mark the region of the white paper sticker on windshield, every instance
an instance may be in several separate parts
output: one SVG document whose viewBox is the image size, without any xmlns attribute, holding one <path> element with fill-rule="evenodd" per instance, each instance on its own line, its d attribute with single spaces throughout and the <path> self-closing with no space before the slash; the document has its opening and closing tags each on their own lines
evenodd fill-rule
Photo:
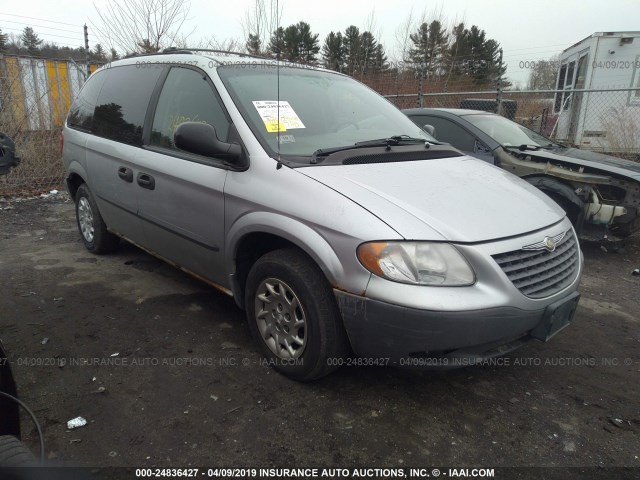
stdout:
<svg viewBox="0 0 640 480">
<path fill-rule="evenodd" d="M 268 132 L 283 132 L 292 129 L 306 128 L 301 120 L 287 101 L 257 101 L 252 101 L 265 125 Z M 279 113 L 278 111 L 279 104 Z"/>
</svg>

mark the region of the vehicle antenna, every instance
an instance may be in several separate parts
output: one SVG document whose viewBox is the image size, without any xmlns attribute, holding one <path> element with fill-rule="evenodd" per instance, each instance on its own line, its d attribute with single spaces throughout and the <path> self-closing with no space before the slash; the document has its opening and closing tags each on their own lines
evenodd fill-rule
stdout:
<svg viewBox="0 0 640 480">
<path fill-rule="evenodd" d="M 280 91 L 280 79 L 279 74 L 280 68 L 280 50 L 278 47 L 276 56 L 277 82 L 277 126 L 276 124 L 277 132 L 277 164 L 276 168 L 280 169 L 282 166 L 280 155 Z M 279 32 L 279 26 L 280 19 L 278 14 L 279 10 L 279 0 L 276 0 L 276 19 L 277 21 L 276 32 Z"/>
</svg>

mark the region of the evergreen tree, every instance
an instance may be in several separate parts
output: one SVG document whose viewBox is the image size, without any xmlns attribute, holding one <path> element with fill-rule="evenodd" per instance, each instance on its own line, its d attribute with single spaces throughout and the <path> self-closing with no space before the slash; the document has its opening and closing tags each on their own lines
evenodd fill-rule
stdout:
<svg viewBox="0 0 640 480">
<path fill-rule="evenodd" d="M 252 55 L 258 55 L 258 56 L 262 54 L 262 48 L 261 41 L 258 35 L 253 34 L 249 34 L 248 38 L 245 45 L 248 53 Z"/>
<path fill-rule="evenodd" d="M 360 64 L 359 64 L 361 56 L 360 42 L 361 38 L 359 29 L 355 26 L 351 25 L 345 31 L 343 37 L 344 56 L 345 62 L 346 73 L 352 75 L 360 69 Z"/>
<path fill-rule="evenodd" d="M 360 51 L 359 60 L 361 73 L 367 73 L 371 71 L 375 71 L 375 57 L 378 44 L 371 32 L 365 31 L 360 36 Z"/>
<path fill-rule="evenodd" d="M 94 48 L 93 55 L 92 55 L 95 60 L 100 61 L 106 61 L 106 53 L 101 45 L 102 44 L 97 44 Z"/>
<path fill-rule="evenodd" d="M 300 54 L 299 32 L 296 25 L 291 25 L 285 28 L 283 36 L 283 50 L 282 57 L 287 60 L 293 62 L 298 62 Z"/>
<path fill-rule="evenodd" d="M 461 75 L 465 74 L 464 62 L 469 58 L 471 58 L 471 50 L 468 40 L 467 42 L 468 31 L 462 22 L 453 28 L 452 34 L 453 40 L 449 52 L 449 57 L 451 68 L 451 72 L 456 75 Z"/>
<path fill-rule="evenodd" d="M 379 42 L 375 51 L 375 62 L 376 68 L 374 69 L 378 72 L 386 71 L 388 69 L 387 58 L 383 45 Z"/>
<path fill-rule="evenodd" d="M 40 46 L 43 42 L 31 27 L 25 27 L 20 37 L 20 41 L 27 50 L 30 55 L 38 55 Z"/>
<path fill-rule="evenodd" d="M 344 68 L 345 58 L 345 49 L 343 43 L 343 37 L 341 32 L 334 33 L 332 30 L 325 40 L 322 50 L 322 54 L 323 64 L 325 68 L 341 72 Z"/>
<path fill-rule="evenodd" d="M 312 34 L 310 25 L 305 22 L 301 21 L 296 25 L 298 37 L 297 40 L 299 46 L 298 59 L 301 63 L 310 64 L 315 64 L 317 60 L 316 56 L 320 50 L 318 39 L 319 34 Z"/>
<path fill-rule="evenodd" d="M 114 61 L 119 59 L 120 57 L 115 48 L 111 48 L 110 55 L 110 61 Z"/>
<path fill-rule="evenodd" d="M 462 23 L 454 28 L 453 34 L 454 40 L 451 47 L 451 57 L 453 64 L 452 72 L 457 75 L 469 77 L 479 84 L 491 84 L 506 72 L 506 64 L 500 62 L 500 46 L 498 42 L 492 39 L 488 39 L 485 31 L 474 25 L 470 29 L 466 29 Z"/>
<path fill-rule="evenodd" d="M 284 27 L 278 27 L 278 29 L 272 33 L 269 43 L 268 47 L 268 51 L 272 56 L 277 57 L 281 57 L 284 51 L 285 44 L 284 43 Z"/>
<path fill-rule="evenodd" d="M 318 34 L 313 34 L 309 24 L 302 21 L 284 28 L 280 26 L 272 35 L 269 43 L 268 50 L 271 55 L 276 56 L 288 61 L 314 64 L 316 61 L 316 56 L 320 49 L 318 42 Z"/>
<path fill-rule="evenodd" d="M 410 50 L 409 55 L 412 62 L 418 65 L 421 70 L 424 71 L 427 77 L 431 77 L 444 73 L 443 68 L 448 51 L 449 36 L 446 31 L 438 20 L 434 20 L 429 24 L 423 23 L 416 32 L 409 36 L 414 46 Z"/>
</svg>

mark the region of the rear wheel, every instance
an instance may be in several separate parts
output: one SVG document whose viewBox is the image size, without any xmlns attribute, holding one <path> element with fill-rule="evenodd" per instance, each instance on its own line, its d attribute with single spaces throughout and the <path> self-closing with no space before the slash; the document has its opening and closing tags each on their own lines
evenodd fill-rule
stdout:
<svg viewBox="0 0 640 480">
<path fill-rule="evenodd" d="M 90 252 L 98 254 L 111 252 L 117 248 L 119 244 L 119 238 L 107 230 L 107 227 L 101 216 L 96 203 L 91 192 L 86 184 L 82 184 L 78 189 L 75 196 L 76 206 L 76 214 L 78 227 L 85 246 Z"/>
<path fill-rule="evenodd" d="M 310 381 L 321 377 L 337 369 L 349 350 L 348 342 L 332 290 L 318 266 L 302 252 L 296 249 L 283 249 L 267 253 L 254 264 L 247 278 L 245 302 L 249 327 L 261 351 L 271 366 L 288 377 L 300 381 Z"/>
</svg>

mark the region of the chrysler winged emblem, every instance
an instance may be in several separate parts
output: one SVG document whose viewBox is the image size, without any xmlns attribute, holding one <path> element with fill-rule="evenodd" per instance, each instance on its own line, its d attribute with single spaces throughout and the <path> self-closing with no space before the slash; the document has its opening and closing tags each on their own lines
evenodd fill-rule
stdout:
<svg viewBox="0 0 640 480">
<path fill-rule="evenodd" d="M 565 236 L 567 232 L 563 232 L 559 234 L 554 236 L 545 236 L 543 240 L 539 242 L 529 245 L 522 247 L 522 250 L 546 250 L 549 252 L 553 252 Z"/>
<path fill-rule="evenodd" d="M 556 243 L 554 239 L 551 237 L 546 236 L 543 241 L 544 245 L 549 252 L 550 252 L 554 251 L 556 247 Z"/>
</svg>

